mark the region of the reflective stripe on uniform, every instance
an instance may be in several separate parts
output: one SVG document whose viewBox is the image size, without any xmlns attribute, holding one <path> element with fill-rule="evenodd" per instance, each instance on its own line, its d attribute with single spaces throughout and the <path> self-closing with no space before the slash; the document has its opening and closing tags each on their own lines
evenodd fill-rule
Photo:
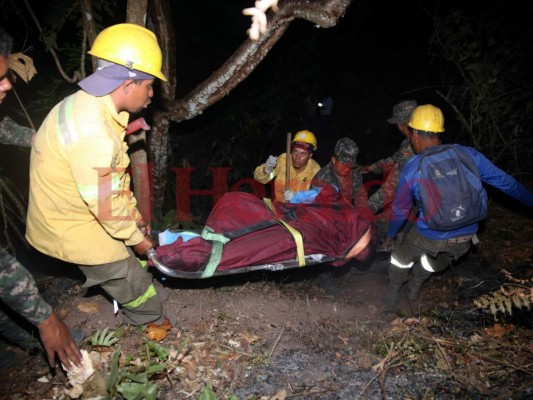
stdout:
<svg viewBox="0 0 533 400">
<path fill-rule="evenodd" d="M 435 272 L 435 271 L 431 265 L 428 258 L 426 254 L 424 254 L 421 258 L 421 264 L 424 269 L 429 272 Z"/>
<path fill-rule="evenodd" d="M 82 184 L 78 183 L 77 188 L 80 194 L 84 199 L 88 200 L 95 199 L 99 198 L 100 193 L 105 196 L 107 192 L 103 190 L 108 188 L 107 177 L 105 178 L 101 178 L 99 184 L 95 185 Z M 111 192 L 117 193 L 121 188 L 121 174 L 112 171 L 110 175 L 111 175 Z"/>
<path fill-rule="evenodd" d="M 391 263 L 399 268 L 404 269 L 408 269 L 412 267 L 414 263 L 415 262 L 411 262 L 407 264 L 403 264 L 401 263 L 396 259 L 392 256 L 391 257 Z"/>
<path fill-rule="evenodd" d="M 136 308 L 142 305 L 151 298 L 155 296 L 157 296 L 157 292 L 153 284 L 151 284 L 145 292 L 140 296 L 136 299 L 127 303 L 123 304 L 122 303 L 122 307 L 132 308 Z"/>
<path fill-rule="evenodd" d="M 70 144 L 76 141 L 78 137 L 74 120 L 73 115 L 73 110 L 74 96 L 70 96 L 62 102 L 60 104 L 59 109 L 57 115 L 57 123 L 58 127 L 57 132 L 58 132 L 59 140 L 63 146 Z"/>
</svg>

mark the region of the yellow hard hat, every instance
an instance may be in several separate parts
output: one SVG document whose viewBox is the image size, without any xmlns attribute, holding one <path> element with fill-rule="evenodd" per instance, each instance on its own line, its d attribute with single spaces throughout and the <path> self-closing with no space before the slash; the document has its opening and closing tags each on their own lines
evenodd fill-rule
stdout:
<svg viewBox="0 0 533 400">
<path fill-rule="evenodd" d="M 444 132 L 444 117 L 442 112 L 439 108 L 434 106 L 430 104 L 425 104 L 427 105 L 422 105 L 415 108 L 410 117 L 408 124 L 411 128 L 422 131 L 432 132 L 436 133 L 440 133 Z"/>
<path fill-rule="evenodd" d="M 301 130 L 296 133 L 294 137 L 292 142 L 295 143 L 306 143 L 311 145 L 312 146 L 312 150 L 313 152 L 317 150 L 317 141 L 315 136 L 311 131 L 307 130 Z"/>
<path fill-rule="evenodd" d="M 130 69 L 141 71 L 156 77 L 164 81 L 168 81 L 161 71 L 162 63 L 162 53 L 157 41 L 155 34 L 151 31 L 141 26 L 127 23 L 123 23 L 108 27 L 100 32 L 97 36 L 92 47 L 88 53 L 101 59 L 125 66 Z"/>
</svg>

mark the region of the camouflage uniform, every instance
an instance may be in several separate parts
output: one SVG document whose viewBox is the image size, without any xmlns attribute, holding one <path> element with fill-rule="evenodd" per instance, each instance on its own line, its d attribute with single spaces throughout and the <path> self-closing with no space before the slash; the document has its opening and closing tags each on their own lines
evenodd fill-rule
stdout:
<svg viewBox="0 0 533 400">
<path fill-rule="evenodd" d="M 340 191 L 342 196 L 352 204 L 356 206 L 366 206 L 367 194 L 363 184 L 362 174 L 360 168 L 357 164 L 356 159 L 359 152 L 358 146 L 352 139 L 346 138 L 340 138 L 335 145 L 334 155 L 337 160 L 344 163 L 352 163 L 354 167 L 351 174 L 345 177 L 341 182 L 335 173 L 333 164 L 331 161 L 316 174 L 313 179 L 312 187 L 322 187 L 324 182 L 331 184 L 337 187 Z"/>
<path fill-rule="evenodd" d="M 34 325 L 38 325 L 50 316 L 52 312 L 52 308 L 42 297 L 39 292 L 33 277 L 17 259 L 7 252 L 4 248 L 0 248 L 0 298 L 3 304 L 30 322 Z M 36 347 L 37 341 L 25 330 L 16 322 L 6 314 L 4 308 L 0 308 L 0 334 L 10 341 L 13 344 L 17 345 L 26 350 Z"/>
<path fill-rule="evenodd" d="M 378 229 L 378 234 L 380 238 L 385 238 L 388 227 L 388 223 L 391 219 L 391 209 L 401 170 L 406 163 L 414 154 L 409 139 L 405 138 L 402 142 L 399 149 L 391 156 L 373 163 L 370 167 L 373 172 L 378 174 L 382 174 L 383 179 L 380 188 L 369 197 L 368 202 L 368 206 L 374 214 L 380 213 L 375 222 Z M 386 121 L 391 124 L 407 124 L 412 112 L 417 106 L 417 102 L 413 100 L 405 100 L 393 106 L 393 116 Z"/>
<path fill-rule="evenodd" d="M 14 121 L 10 118 L 6 116 L 0 122 L 0 143 L 10 145 L 16 145 L 24 147 L 31 147 L 31 140 L 34 133 L 32 129 L 19 125 Z"/>
<path fill-rule="evenodd" d="M 373 172 L 379 174 L 383 174 L 384 179 L 380 188 L 369 198 L 368 204 L 374 215 L 392 203 L 397 185 L 400 172 L 407 161 L 415 155 L 411 147 L 409 139 L 404 139 L 401 144 L 399 149 L 392 155 L 375 163 L 371 167 Z"/>
</svg>

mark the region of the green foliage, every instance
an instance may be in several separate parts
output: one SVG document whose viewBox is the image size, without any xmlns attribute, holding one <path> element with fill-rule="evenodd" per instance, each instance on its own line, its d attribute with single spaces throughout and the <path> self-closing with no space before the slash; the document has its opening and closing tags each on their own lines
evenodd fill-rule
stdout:
<svg viewBox="0 0 533 400">
<path fill-rule="evenodd" d="M 473 300 L 475 306 L 483 310 L 489 310 L 493 316 L 495 321 L 501 320 L 503 323 L 509 317 L 513 315 L 513 309 L 526 311 L 529 315 L 533 310 L 533 278 L 520 279 L 515 277 L 508 271 L 504 269 L 502 270 L 508 282 L 497 290 L 491 292 L 480 296 Z"/>
<path fill-rule="evenodd" d="M 112 358 L 110 372 L 106 387 L 108 395 L 104 400 L 110 400 L 115 398 L 120 394 L 124 400 L 156 400 L 158 387 L 155 383 L 150 382 L 167 369 L 163 362 L 167 360 L 169 356 L 169 350 L 152 341 L 146 341 L 145 354 L 141 355 L 141 359 L 146 361 L 143 365 L 130 365 L 131 357 L 126 358 L 126 365 L 121 368 L 119 364 L 121 351 L 120 345 L 115 351 Z"/>
<path fill-rule="evenodd" d="M 38 5 L 29 0 L 30 7 L 34 7 L 40 11 L 37 17 L 42 28 L 39 38 L 40 44 L 30 44 L 34 46 L 44 46 L 46 51 L 54 50 L 58 55 L 61 66 L 66 74 L 70 77 L 76 71 L 81 71 L 80 62 L 82 57 L 83 25 L 80 7 L 80 3 L 67 0 L 57 0 L 50 2 L 46 2 L 46 6 Z M 43 111 L 48 112 L 56 103 L 67 95 L 75 92 L 78 88 L 72 84 L 66 82 L 57 70 L 52 69 L 53 75 L 46 77 L 45 86 L 42 90 L 35 88 L 34 94 L 29 100 L 23 99 L 33 119 L 43 119 L 44 115 L 40 116 Z M 106 0 L 93 0 L 91 4 L 92 8 L 92 17 L 97 31 L 101 30 L 112 21 L 117 9 L 116 1 Z M 37 59 L 34 61 L 39 74 L 49 72 L 44 69 L 45 64 Z M 91 57 L 84 53 L 85 61 L 84 67 L 87 72 L 91 70 Z M 16 12 L 24 13 L 26 9 L 22 8 Z"/>
<path fill-rule="evenodd" d="M 198 223 L 194 221 L 183 220 L 179 220 L 176 214 L 176 210 L 170 210 L 164 214 L 160 215 L 154 212 L 154 220 L 151 224 L 154 231 L 159 232 L 165 231 L 166 229 L 173 230 L 184 230 L 188 231 L 203 230 L 203 225 Z"/>
<path fill-rule="evenodd" d="M 521 8 L 493 6 L 485 7 L 483 12 L 477 10 L 470 15 L 463 9 L 444 12 L 442 16 L 434 16 L 434 33 L 431 41 L 433 55 L 440 66 L 441 77 L 445 90 L 438 92 L 451 106 L 460 125 L 459 140 L 480 149 L 487 157 L 512 174 L 530 173 L 533 166 L 533 136 L 529 134 L 533 126 L 533 82 L 530 62 L 533 55 L 533 36 L 522 34 L 527 31 L 530 22 L 516 14 L 522 12 Z"/>
<path fill-rule="evenodd" d="M 199 400 L 218 400 L 217 396 L 216 395 L 210 385 L 206 385 L 200 394 Z M 233 394 L 226 398 L 229 400 L 238 400 L 238 397 L 234 396 Z M 252 400 L 256 397 L 253 397 L 248 400 Z"/>
<path fill-rule="evenodd" d="M 116 335 L 115 331 L 110 331 L 107 327 L 101 331 L 99 330 L 94 334 L 89 337 L 89 340 L 92 346 L 98 346 L 111 347 L 115 345 L 119 340 Z"/>
<path fill-rule="evenodd" d="M 148 340 L 146 343 L 146 353 L 149 358 L 151 358 L 155 357 L 158 359 L 162 361 L 166 361 L 168 358 L 170 353 L 168 349 L 154 341 Z"/>
<path fill-rule="evenodd" d="M 200 394 L 199 400 L 217 400 L 217 398 L 214 392 L 210 386 L 208 385 L 206 385 Z"/>
</svg>

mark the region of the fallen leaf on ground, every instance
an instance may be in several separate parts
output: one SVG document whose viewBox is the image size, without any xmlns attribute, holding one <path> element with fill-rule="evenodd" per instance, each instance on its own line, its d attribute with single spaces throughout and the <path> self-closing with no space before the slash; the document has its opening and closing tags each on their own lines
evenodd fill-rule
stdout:
<svg viewBox="0 0 533 400">
<path fill-rule="evenodd" d="M 100 305 L 94 302 L 83 302 L 78 305 L 78 309 L 83 312 L 89 314 L 95 314 L 99 311 L 100 307 Z"/>
<path fill-rule="evenodd" d="M 494 326 L 487 328 L 484 329 L 484 332 L 488 335 L 492 337 L 497 338 L 501 337 L 510 332 L 513 331 L 514 327 L 512 324 L 500 325 L 502 324 L 495 324 Z"/>
<path fill-rule="evenodd" d="M 158 324 L 150 323 L 147 325 L 146 332 L 148 338 L 157 342 L 161 341 L 166 337 L 167 333 L 172 327 L 172 326 L 168 320 L 165 320 L 162 324 Z"/>
</svg>

